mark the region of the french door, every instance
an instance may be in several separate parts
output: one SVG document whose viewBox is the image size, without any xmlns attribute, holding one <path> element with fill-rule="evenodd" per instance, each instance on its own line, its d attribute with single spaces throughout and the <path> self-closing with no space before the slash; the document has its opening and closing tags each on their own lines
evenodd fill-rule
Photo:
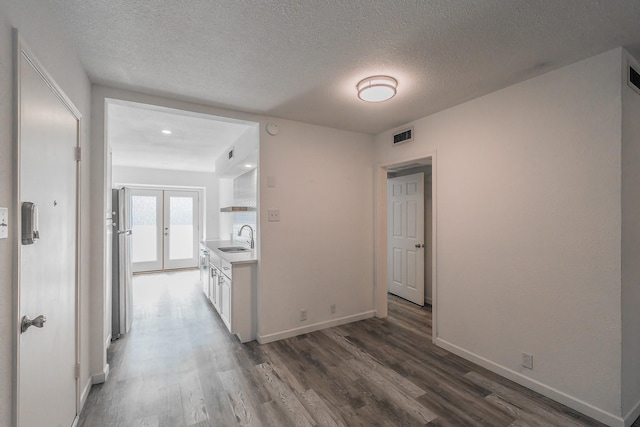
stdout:
<svg viewBox="0 0 640 427">
<path fill-rule="evenodd" d="M 198 248 L 200 228 L 199 191 L 179 190 L 132 189 L 130 204 L 132 260 L 133 272 L 142 272 L 194 267 L 198 267 Z"/>
</svg>

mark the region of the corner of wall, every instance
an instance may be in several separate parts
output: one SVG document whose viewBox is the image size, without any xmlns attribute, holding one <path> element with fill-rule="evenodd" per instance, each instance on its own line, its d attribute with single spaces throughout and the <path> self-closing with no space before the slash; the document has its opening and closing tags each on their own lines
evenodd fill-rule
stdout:
<svg viewBox="0 0 640 427">
<path fill-rule="evenodd" d="M 640 190 L 638 184 L 640 180 L 640 124 L 638 120 L 640 116 L 640 90 L 629 83 L 629 66 L 640 72 L 640 63 L 623 49 L 621 64 L 621 101 L 622 115 L 621 132 L 622 148 L 621 152 L 622 174 L 622 193 L 621 200 L 622 228 L 621 232 L 622 238 L 621 250 L 622 266 L 621 316 L 622 330 L 622 365 L 621 369 L 622 385 L 622 411 L 631 422 L 640 415 L 640 367 L 637 362 L 640 351 L 640 312 L 637 308 L 640 304 Z"/>
<path fill-rule="evenodd" d="M 541 392 L 559 400 L 555 392 L 565 395 L 568 406 L 600 416 L 613 425 L 622 425 L 621 399 L 620 250 L 620 47 L 533 78 L 413 122 L 417 140 L 407 145 L 392 147 L 388 142 L 389 132 L 376 136 L 376 164 L 392 164 L 438 151 L 437 190 L 437 272 L 436 307 L 439 345 L 450 344 L 464 357 L 505 376 L 512 371 L 527 388 L 537 383 Z M 527 348 L 546 361 L 531 372 L 520 372 L 520 355 Z"/>
</svg>

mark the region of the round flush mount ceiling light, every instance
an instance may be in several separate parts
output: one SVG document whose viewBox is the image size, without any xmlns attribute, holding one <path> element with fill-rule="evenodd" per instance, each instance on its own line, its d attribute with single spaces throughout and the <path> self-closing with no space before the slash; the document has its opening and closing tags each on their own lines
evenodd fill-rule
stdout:
<svg viewBox="0 0 640 427">
<path fill-rule="evenodd" d="M 172 134 L 172 131 L 168 129 L 163 129 L 161 132 L 166 135 L 168 135 Z"/>
<path fill-rule="evenodd" d="M 358 92 L 358 96 L 361 100 L 369 102 L 379 102 L 387 100 L 391 98 L 396 94 L 396 90 L 398 83 L 396 79 L 388 76 L 373 76 L 361 80 L 356 86 Z"/>
</svg>

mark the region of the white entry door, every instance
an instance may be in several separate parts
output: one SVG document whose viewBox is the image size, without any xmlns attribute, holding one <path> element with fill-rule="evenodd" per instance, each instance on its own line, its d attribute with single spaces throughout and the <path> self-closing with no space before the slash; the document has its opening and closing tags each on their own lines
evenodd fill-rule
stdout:
<svg viewBox="0 0 640 427">
<path fill-rule="evenodd" d="M 387 184 L 388 204 L 388 257 L 387 261 L 388 279 L 388 291 L 396 295 L 422 306 L 424 302 L 424 262 L 425 258 L 424 247 L 424 173 L 418 173 L 410 175 L 388 179 Z"/>
<path fill-rule="evenodd" d="M 175 190 L 131 189 L 131 198 L 132 260 L 134 272 L 155 271 L 183 268 L 198 267 L 199 263 L 199 235 L 200 231 L 199 198 L 199 191 Z"/>
<path fill-rule="evenodd" d="M 18 60 L 19 116 L 19 171 L 18 214 L 21 219 L 22 206 L 28 206 L 25 202 L 33 203 L 33 227 L 18 231 L 18 289 L 19 315 L 26 327 L 25 317 L 39 319 L 26 329 L 18 327 L 17 415 L 19 427 L 46 426 L 72 426 L 77 412 L 76 347 L 77 249 L 77 169 L 75 151 L 79 141 L 80 114 L 25 50 L 21 46 Z M 34 237 L 36 228 L 40 237 L 32 243 L 24 238 Z M 29 221 L 19 221 L 21 228 Z"/>
</svg>

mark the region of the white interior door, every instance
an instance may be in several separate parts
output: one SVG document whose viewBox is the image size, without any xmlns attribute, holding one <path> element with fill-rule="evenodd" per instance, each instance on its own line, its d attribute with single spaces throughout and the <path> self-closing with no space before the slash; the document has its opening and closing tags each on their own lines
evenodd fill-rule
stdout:
<svg viewBox="0 0 640 427">
<path fill-rule="evenodd" d="M 419 173 L 388 179 L 387 183 L 388 207 L 388 258 L 387 263 L 389 292 L 420 305 L 424 305 L 424 173 Z"/>
<path fill-rule="evenodd" d="M 168 191 L 164 190 L 164 268 L 169 269 L 198 267 L 199 243 L 199 195 L 197 191 Z"/>
<path fill-rule="evenodd" d="M 131 189 L 130 208 L 131 244 L 132 252 L 131 259 L 133 272 L 163 270 L 163 190 Z M 124 199 L 119 203 L 125 203 Z"/>
<path fill-rule="evenodd" d="M 74 154 L 79 141 L 78 133 L 80 114 L 49 79 L 45 80 L 46 73 L 27 58 L 28 54 L 21 49 L 19 57 L 19 190 L 18 194 L 19 210 L 25 201 L 34 203 L 38 210 L 37 221 L 40 238 L 31 244 L 24 244 L 20 236 L 18 243 L 19 270 L 18 283 L 19 317 L 27 316 L 32 319 L 43 314 L 47 321 L 30 327 L 18 334 L 17 406 L 18 427 L 43 426 L 71 426 L 76 417 L 77 407 L 76 351 L 77 243 L 77 162 Z"/>
</svg>

